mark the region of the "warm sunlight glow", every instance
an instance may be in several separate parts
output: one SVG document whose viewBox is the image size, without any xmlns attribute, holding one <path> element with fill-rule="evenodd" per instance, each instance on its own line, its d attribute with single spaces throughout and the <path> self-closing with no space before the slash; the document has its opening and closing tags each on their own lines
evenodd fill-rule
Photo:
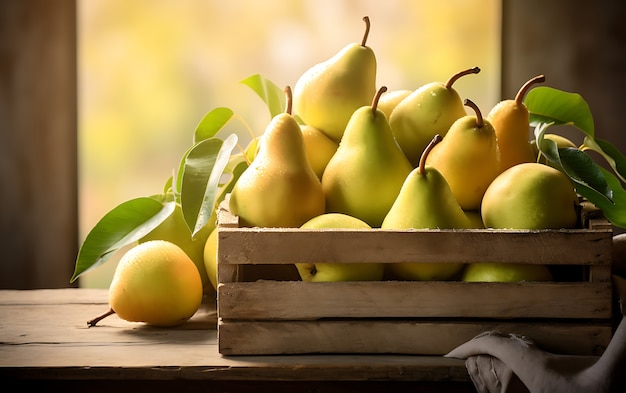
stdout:
<svg viewBox="0 0 626 393">
<path fill-rule="evenodd" d="M 183 153 L 190 144 L 194 129 L 205 113 L 216 107 L 229 107 L 244 119 L 255 133 L 261 133 L 270 119 L 265 106 L 251 90 L 238 82 L 258 72 L 281 86 L 293 85 L 301 74 L 312 65 L 330 57 L 347 44 L 362 39 L 364 14 L 370 16 L 371 28 L 368 43 L 376 53 L 378 64 L 377 84 L 393 89 L 415 89 L 428 81 L 444 81 L 455 72 L 474 66 L 482 68 L 480 74 L 460 80 L 455 86 L 460 93 L 486 111 L 499 100 L 500 60 L 500 0 L 438 2 L 426 0 L 352 1 L 342 0 L 262 1 L 246 0 L 224 1 L 190 0 L 168 1 L 136 0 L 78 0 L 80 213 L 81 243 L 89 231 L 106 212 L 128 199 L 160 193 Z M 81 278 L 81 286 L 108 287 L 115 263 L 109 262 Z M 242 139 L 249 138 L 247 130 L 237 124 L 231 131 L 239 133 Z"/>
</svg>

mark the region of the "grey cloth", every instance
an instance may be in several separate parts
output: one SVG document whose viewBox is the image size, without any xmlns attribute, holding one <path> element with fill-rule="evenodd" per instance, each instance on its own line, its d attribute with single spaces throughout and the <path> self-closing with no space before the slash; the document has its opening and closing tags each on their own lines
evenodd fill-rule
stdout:
<svg viewBox="0 0 626 393">
<path fill-rule="evenodd" d="M 609 345 L 601 357 L 560 355 L 543 351 L 530 340 L 522 336 L 491 331 L 480 334 L 449 352 L 446 357 L 466 359 L 466 367 L 477 391 L 481 393 L 515 393 L 519 392 L 540 393 L 591 393 L 626 392 L 626 318 L 622 317 Z"/>
</svg>

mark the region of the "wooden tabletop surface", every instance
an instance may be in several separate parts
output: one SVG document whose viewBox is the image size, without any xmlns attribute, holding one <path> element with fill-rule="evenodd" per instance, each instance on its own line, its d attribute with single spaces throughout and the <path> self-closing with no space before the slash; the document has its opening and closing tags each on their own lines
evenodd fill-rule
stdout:
<svg viewBox="0 0 626 393">
<path fill-rule="evenodd" d="M 228 381 L 258 388 L 262 383 L 271 383 L 272 388 L 285 385 L 289 391 L 295 391 L 291 383 L 300 382 L 317 383 L 315 391 L 332 391 L 343 382 L 350 382 L 360 390 L 371 391 L 371 387 L 386 382 L 385 389 L 394 381 L 396 390 L 404 386 L 409 390 L 422 386 L 436 386 L 435 390 L 444 391 L 474 391 L 463 360 L 443 358 L 439 356 L 351 355 L 243 356 L 225 357 L 218 353 L 217 346 L 216 316 L 214 299 L 208 299 L 192 319 L 180 327 L 164 329 L 123 321 L 115 315 L 110 316 L 93 327 L 87 327 L 87 321 L 108 310 L 107 291 L 102 289 L 48 289 L 44 290 L 0 290 L 0 378 L 9 378 L 27 381 L 45 381 L 47 388 L 52 382 L 73 381 L 72 386 L 77 389 L 90 381 L 99 381 L 95 387 L 104 390 L 111 381 L 123 382 L 126 388 L 137 381 L 156 381 L 163 390 L 170 382 L 197 381 L 213 381 L 216 387 L 223 387 Z"/>
</svg>

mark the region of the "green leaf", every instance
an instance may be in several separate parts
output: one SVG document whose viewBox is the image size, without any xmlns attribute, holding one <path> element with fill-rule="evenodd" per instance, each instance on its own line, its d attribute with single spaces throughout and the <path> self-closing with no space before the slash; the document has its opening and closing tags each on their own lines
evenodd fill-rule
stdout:
<svg viewBox="0 0 626 393">
<path fill-rule="evenodd" d="M 530 122 L 531 126 L 536 126 L 542 123 L 552 123 L 556 125 L 569 124 L 573 125 L 590 137 L 594 137 L 594 121 L 589 107 L 587 103 L 580 94 L 567 92 L 553 88 L 544 86 L 540 86 L 534 88 L 528 92 L 524 99 L 524 103 L 529 111 Z"/>
<path fill-rule="evenodd" d="M 278 114 L 285 112 L 286 101 L 285 92 L 275 84 L 273 82 L 259 74 L 255 74 L 241 81 L 241 83 L 251 88 L 263 101 L 267 106 L 272 118 Z"/>
<path fill-rule="evenodd" d="M 218 138 L 205 139 L 194 146 L 185 157 L 181 179 L 180 194 L 180 200 L 184 218 L 191 231 L 193 236 L 204 227 L 209 220 L 214 206 L 220 179 L 228 162 L 233 149 L 237 142 L 237 134 L 232 134 L 223 141 Z"/>
<path fill-rule="evenodd" d="M 620 151 L 608 141 L 596 138 L 585 137 L 581 148 L 583 151 L 590 150 L 599 153 L 606 161 L 615 172 L 622 182 L 626 182 L 626 159 Z"/>
<path fill-rule="evenodd" d="M 602 211 L 606 219 L 610 221 L 612 225 L 623 228 L 626 228 L 626 190 L 620 185 L 620 180 L 609 171 L 603 168 L 599 167 L 609 186 L 613 191 L 613 197 L 611 201 L 599 195 L 593 190 L 580 189 L 578 193 L 591 202 Z"/>
<path fill-rule="evenodd" d="M 234 113 L 230 108 L 220 107 L 214 109 L 205 115 L 196 128 L 194 135 L 194 144 L 213 137 L 224 127 L 229 120 L 233 117 Z"/>
<path fill-rule="evenodd" d="M 156 199 L 148 197 L 142 197 L 127 201 L 119 205 L 103 216 L 86 237 L 78 253 L 74 273 L 69 282 L 73 282 L 82 274 L 100 265 L 110 258 L 113 252 L 142 238 L 164 221 L 174 210 L 175 204 L 171 202 L 164 204 Z"/>
<path fill-rule="evenodd" d="M 557 143 L 549 139 L 544 138 L 545 132 L 553 123 L 544 123 L 535 128 L 535 133 L 537 146 L 543 155 L 551 162 L 562 169 L 565 174 L 573 181 L 577 192 L 585 197 L 592 193 L 595 199 L 602 197 L 610 202 L 613 197 L 613 192 L 599 166 L 586 154 L 577 148 L 565 147 L 567 148 L 558 148 Z"/>
</svg>

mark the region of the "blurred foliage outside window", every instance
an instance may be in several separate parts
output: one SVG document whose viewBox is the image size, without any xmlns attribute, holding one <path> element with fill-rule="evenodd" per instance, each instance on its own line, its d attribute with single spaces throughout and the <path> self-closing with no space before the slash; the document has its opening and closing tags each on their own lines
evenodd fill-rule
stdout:
<svg viewBox="0 0 626 393">
<path fill-rule="evenodd" d="M 500 60 L 500 0 L 450 0 L 443 2 L 424 0 L 355 1 L 339 0 L 241 0 L 225 1 L 203 0 L 78 0 L 79 132 L 79 191 L 80 243 L 103 215 L 120 203 L 132 198 L 160 193 L 184 151 L 190 146 L 194 129 L 205 113 L 216 107 L 229 107 L 244 119 L 259 136 L 270 119 L 263 102 L 248 88 L 238 82 L 258 72 L 281 86 L 294 85 L 300 75 L 311 66 L 330 57 L 350 42 L 360 42 L 364 28 L 362 16 L 368 15 L 372 21 L 368 44 L 377 54 L 378 68 L 377 85 L 395 89 L 413 89 L 432 81 L 444 81 L 455 72 L 474 66 L 481 67 L 481 73 L 459 80 L 455 86 L 463 98 L 471 98 L 485 113 L 499 100 Z M 108 288 L 116 263 L 113 259 L 80 278 L 80 286 Z M 236 132 L 245 143 L 250 134 L 238 122 L 226 132 Z"/>
</svg>

